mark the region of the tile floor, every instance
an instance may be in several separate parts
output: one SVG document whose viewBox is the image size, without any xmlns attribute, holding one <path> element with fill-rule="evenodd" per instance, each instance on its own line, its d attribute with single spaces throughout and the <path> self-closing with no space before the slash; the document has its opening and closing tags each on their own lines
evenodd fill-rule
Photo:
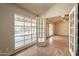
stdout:
<svg viewBox="0 0 79 59">
<path fill-rule="evenodd" d="M 38 47 L 40 46 L 35 45 L 23 50 L 24 51 L 21 51 L 15 54 L 14 56 L 69 56 L 70 54 L 68 48 L 68 37 L 60 36 L 55 36 L 51 37 L 51 38 L 47 40 L 47 46 L 43 47 Z"/>
</svg>

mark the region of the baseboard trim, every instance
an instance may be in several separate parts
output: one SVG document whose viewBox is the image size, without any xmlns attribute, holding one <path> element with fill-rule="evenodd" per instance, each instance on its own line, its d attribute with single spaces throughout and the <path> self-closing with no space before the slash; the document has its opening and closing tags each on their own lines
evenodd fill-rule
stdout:
<svg viewBox="0 0 79 59">
<path fill-rule="evenodd" d="M 54 36 L 59 36 L 70 37 L 67 35 L 63 35 L 56 34 L 52 35 L 46 38 L 50 38 Z"/>
<path fill-rule="evenodd" d="M 59 36 L 70 37 L 68 35 L 64 35 L 56 34 L 53 36 Z"/>
<path fill-rule="evenodd" d="M 21 48 L 17 49 L 16 50 L 5 53 L 0 53 L 0 56 L 11 56 L 22 50 L 34 45 L 35 45 L 35 42 L 34 42 L 30 44 Z"/>
</svg>

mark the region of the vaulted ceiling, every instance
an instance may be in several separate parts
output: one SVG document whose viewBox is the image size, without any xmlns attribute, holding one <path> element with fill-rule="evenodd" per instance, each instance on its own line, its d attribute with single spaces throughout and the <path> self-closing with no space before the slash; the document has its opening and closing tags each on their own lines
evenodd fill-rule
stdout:
<svg viewBox="0 0 79 59">
<path fill-rule="evenodd" d="M 38 16 L 44 13 L 45 12 L 55 4 L 53 3 L 19 3 L 15 4 L 22 8 L 27 10 L 33 14 L 35 15 L 39 15 Z"/>
</svg>

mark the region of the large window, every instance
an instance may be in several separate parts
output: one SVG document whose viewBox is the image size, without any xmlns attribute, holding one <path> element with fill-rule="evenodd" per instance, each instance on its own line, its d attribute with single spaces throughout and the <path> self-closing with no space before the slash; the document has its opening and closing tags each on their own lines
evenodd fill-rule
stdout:
<svg viewBox="0 0 79 59">
<path fill-rule="evenodd" d="M 37 32 L 38 30 L 38 42 L 45 42 L 45 19 L 38 19 L 37 22 L 38 23 L 37 26 L 38 24 L 37 30 L 38 28 Z"/>
<path fill-rule="evenodd" d="M 29 18 L 25 18 L 25 43 L 27 46 L 30 42 L 31 44 L 31 38 L 32 40 L 31 35 L 31 19 Z"/>
<path fill-rule="evenodd" d="M 17 49 L 29 44 L 30 44 L 35 41 L 36 41 L 36 20 L 34 18 L 34 20 L 26 17 L 20 16 L 16 14 L 15 15 L 15 49 Z"/>
<path fill-rule="evenodd" d="M 49 36 L 53 35 L 53 24 L 49 24 Z"/>
<path fill-rule="evenodd" d="M 36 39 L 36 20 L 32 20 L 32 41 L 35 41 Z"/>
</svg>

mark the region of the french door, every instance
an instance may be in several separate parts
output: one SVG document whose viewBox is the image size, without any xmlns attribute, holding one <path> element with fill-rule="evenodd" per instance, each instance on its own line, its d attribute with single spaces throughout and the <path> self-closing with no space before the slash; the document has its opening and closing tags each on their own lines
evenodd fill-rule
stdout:
<svg viewBox="0 0 79 59">
<path fill-rule="evenodd" d="M 77 44 L 78 40 L 77 42 L 78 38 L 78 26 L 77 28 L 78 24 L 77 11 L 77 5 L 75 5 L 71 11 L 69 15 L 69 50 L 71 55 L 75 56 L 77 51 Z"/>
</svg>

